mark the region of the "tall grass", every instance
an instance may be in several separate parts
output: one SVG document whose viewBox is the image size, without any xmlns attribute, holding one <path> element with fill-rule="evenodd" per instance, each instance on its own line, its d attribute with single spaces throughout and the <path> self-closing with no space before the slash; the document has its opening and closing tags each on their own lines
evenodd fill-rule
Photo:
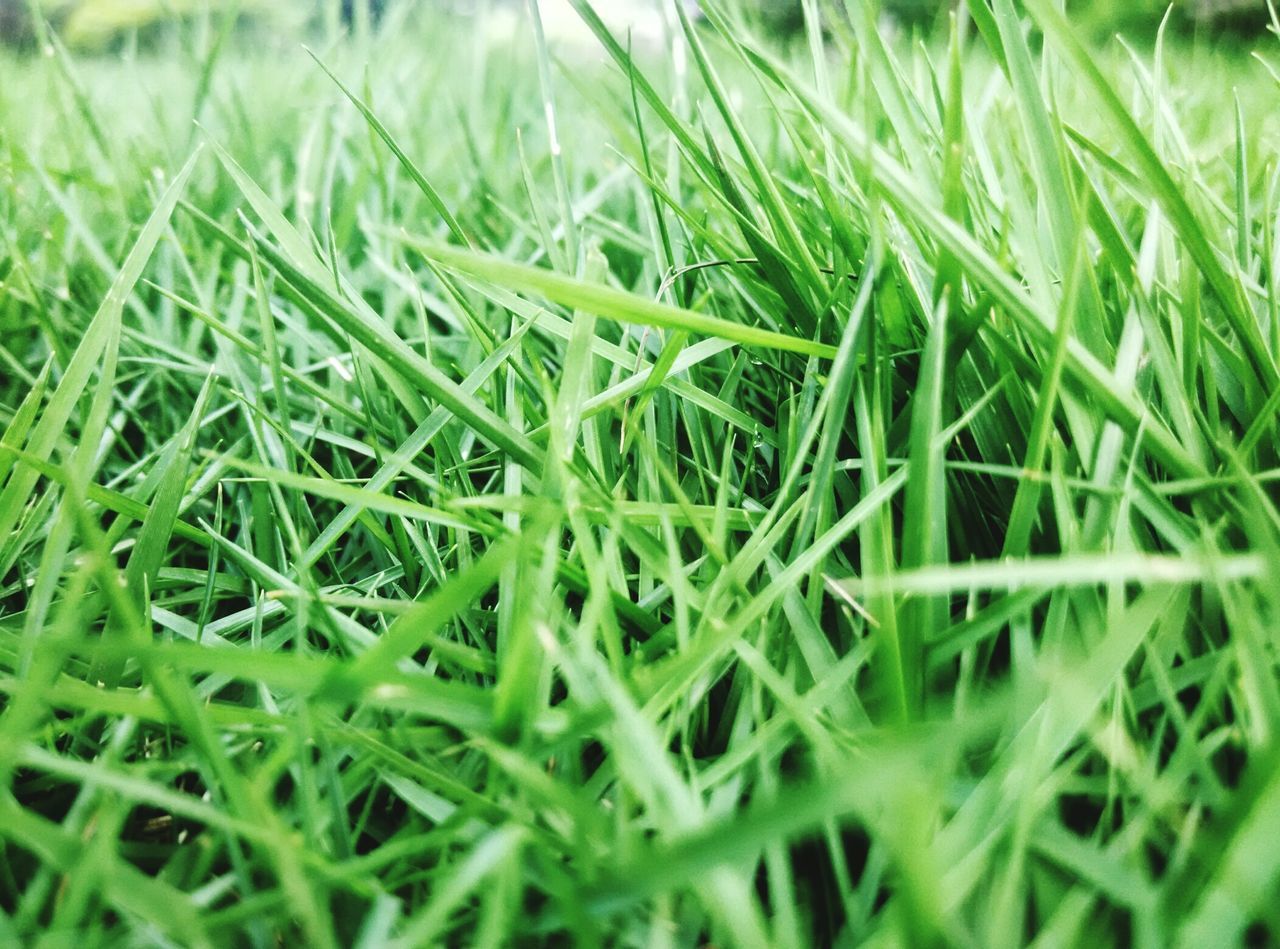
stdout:
<svg viewBox="0 0 1280 949">
<path fill-rule="evenodd" d="M 1275 630 L 1279 628 L 1280 182 L 1275 37 L 1250 61 L 1200 45 L 1087 47 L 1048 0 L 963 6 L 945 36 L 886 34 L 869 6 L 817 21 L 790 45 L 762 42 L 719 5 L 695 25 L 673 5 L 666 44 L 640 49 L 575 0 L 592 45 L 566 45 L 528 20 L 510 37 L 400 7 L 376 34 L 254 51 L 207 17 L 145 54 L 0 60 L 0 943 L 42 945 L 645 945 L 1226 945 L 1280 938 L 1280 709 Z"/>
</svg>

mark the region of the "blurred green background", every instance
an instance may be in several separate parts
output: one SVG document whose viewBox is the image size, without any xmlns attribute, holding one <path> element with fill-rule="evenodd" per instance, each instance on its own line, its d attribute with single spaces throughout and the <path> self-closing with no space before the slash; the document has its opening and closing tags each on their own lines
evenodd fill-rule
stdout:
<svg viewBox="0 0 1280 949">
<path fill-rule="evenodd" d="M 278 30 L 310 22 L 334 24 L 354 21 L 371 10 L 374 17 L 383 3 L 443 7 L 465 12 L 523 4 L 524 0 L 0 0 L 0 35 L 13 46 L 38 40 L 37 16 L 53 24 L 66 43 L 81 48 L 101 47 L 130 33 L 160 28 L 167 22 L 198 14 L 229 12 Z M 1272 20 L 1265 0 L 1155 0 L 1067 0 L 1074 19 L 1093 31 L 1124 31 L 1137 36 L 1154 32 L 1168 11 L 1171 26 L 1178 32 L 1195 32 L 1248 37 L 1262 32 Z M 904 24 L 924 27 L 946 16 L 953 3 L 946 0 L 880 0 L 882 12 Z M 757 11 L 764 26 L 784 35 L 802 24 L 801 0 L 744 0 Z M 661 0 L 596 0 L 602 12 L 626 18 Z M 851 0 L 821 0 L 819 7 L 833 16 Z M 563 0 L 542 0 L 545 6 L 557 7 Z"/>
</svg>

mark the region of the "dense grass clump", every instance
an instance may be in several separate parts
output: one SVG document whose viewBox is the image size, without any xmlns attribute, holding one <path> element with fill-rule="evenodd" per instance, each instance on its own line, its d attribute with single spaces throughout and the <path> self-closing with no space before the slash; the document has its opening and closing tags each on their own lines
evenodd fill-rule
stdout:
<svg viewBox="0 0 1280 949">
<path fill-rule="evenodd" d="M 523 20 L 511 34 L 397 7 L 379 29 L 303 52 L 296 38 L 241 45 L 222 20 L 196 21 L 145 54 L 76 59 L 51 41 L 44 57 L 0 59 L 0 937 L 2 945 L 648 945 L 1229 945 L 1280 939 L 1280 515 L 1280 182 L 1275 37 L 1251 60 L 1201 47 L 1085 48 L 1050 0 L 963 7 L 948 34 L 915 41 L 881 32 L 869 6 L 810 26 L 787 47 L 755 41 L 714 5 L 697 25 L 674 13 L 663 42 L 627 42 L 579 2 L 588 43 Z"/>
</svg>

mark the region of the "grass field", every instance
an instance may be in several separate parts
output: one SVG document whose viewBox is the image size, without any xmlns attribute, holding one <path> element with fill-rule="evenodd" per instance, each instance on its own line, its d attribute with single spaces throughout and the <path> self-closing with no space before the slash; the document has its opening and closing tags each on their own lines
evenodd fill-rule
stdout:
<svg viewBox="0 0 1280 949">
<path fill-rule="evenodd" d="M 423 13 L 341 41 L 241 35 L 210 18 L 110 55 L 5 54 L 0 71 L 0 944 L 42 946 L 963 946 L 1230 946 L 1280 941 L 1280 165 L 1280 41 L 1260 37 L 1257 56 L 1183 40 L 1086 47 L 1050 0 L 990 0 L 935 36 L 878 33 L 870 10 L 788 42 L 756 42 L 716 14 L 633 51 L 581 5 L 591 40 L 563 43 L 526 23 L 509 34 Z"/>
</svg>

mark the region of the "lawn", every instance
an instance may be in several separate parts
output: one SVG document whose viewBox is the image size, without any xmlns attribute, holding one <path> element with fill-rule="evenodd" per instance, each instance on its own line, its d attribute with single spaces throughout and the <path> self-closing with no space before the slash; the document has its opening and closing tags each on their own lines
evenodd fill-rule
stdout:
<svg viewBox="0 0 1280 949">
<path fill-rule="evenodd" d="M 630 39 L 580 1 L 576 29 L 399 8 L 350 34 L 247 31 L 211 14 L 88 54 L 48 36 L 30 52 L 0 52 L 0 944 L 42 946 L 958 946 L 1222 946 L 1275 944 L 1280 930 L 1280 39 L 1144 34 L 1097 43 L 1045 0 L 971 0 L 948 25 L 907 33 L 861 5 L 789 38 L 762 39 L 725 10 Z"/>
</svg>

